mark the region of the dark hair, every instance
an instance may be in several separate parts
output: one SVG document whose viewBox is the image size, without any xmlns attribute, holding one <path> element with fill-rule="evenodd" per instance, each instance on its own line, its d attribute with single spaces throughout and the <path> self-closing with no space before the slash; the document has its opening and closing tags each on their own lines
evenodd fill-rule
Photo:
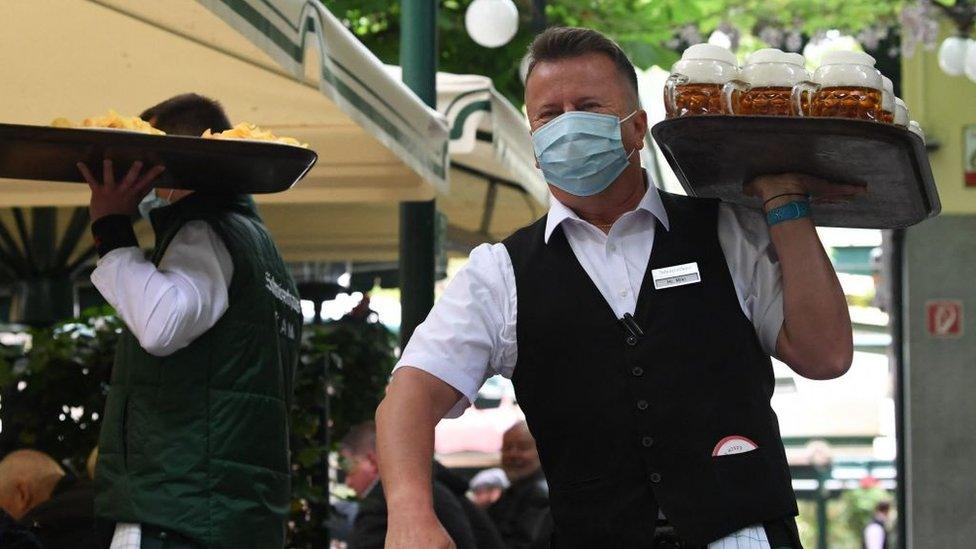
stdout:
<svg viewBox="0 0 976 549">
<path fill-rule="evenodd" d="M 876 511 L 884 513 L 887 513 L 890 509 L 891 505 L 890 502 L 886 501 L 881 501 L 877 503 L 876 507 Z"/>
<path fill-rule="evenodd" d="M 170 98 L 144 111 L 140 116 L 143 120 L 152 121 L 154 127 L 172 135 L 200 136 L 205 130 L 209 129 L 215 133 L 230 129 L 231 125 L 227 116 L 220 104 L 215 100 L 193 93 L 187 93 Z"/>
<path fill-rule="evenodd" d="M 374 421 L 366 421 L 352 426 L 349 431 L 342 439 L 340 443 L 341 448 L 346 450 L 353 454 L 361 455 L 376 451 L 376 426 Z"/>
<path fill-rule="evenodd" d="M 635 94 L 639 97 L 637 76 L 634 66 L 617 43 L 599 32 L 590 29 L 575 27 L 552 27 L 539 34 L 533 41 L 528 50 L 530 61 L 526 76 L 526 81 L 538 62 L 551 61 L 582 56 L 591 53 L 599 53 L 607 56 L 613 61 L 621 75 L 625 76 L 630 84 Z"/>
</svg>

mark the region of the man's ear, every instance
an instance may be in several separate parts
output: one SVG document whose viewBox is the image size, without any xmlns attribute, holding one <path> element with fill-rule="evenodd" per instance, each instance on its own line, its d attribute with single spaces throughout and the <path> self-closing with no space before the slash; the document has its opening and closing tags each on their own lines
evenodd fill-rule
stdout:
<svg viewBox="0 0 976 549">
<path fill-rule="evenodd" d="M 31 509 L 32 501 L 32 496 L 31 491 L 25 481 L 20 480 L 15 482 L 12 495 L 12 501 L 16 515 L 14 518 L 20 520 Z"/>
<path fill-rule="evenodd" d="M 643 109 L 639 108 L 634 116 L 634 128 L 636 135 L 636 141 L 635 146 L 636 150 L 642 150 L 644 147 L 647 134 L 649 130 L 648 125 L 648 119 L 647 112 Z"/>
<path fill-rule="evenodd" d="M 378 455 L 376 451 L 370 451 L 366 456 L 366 460 L 370 465 L 372 472 L 379 474 L 379 464 Z"/>
</svg>

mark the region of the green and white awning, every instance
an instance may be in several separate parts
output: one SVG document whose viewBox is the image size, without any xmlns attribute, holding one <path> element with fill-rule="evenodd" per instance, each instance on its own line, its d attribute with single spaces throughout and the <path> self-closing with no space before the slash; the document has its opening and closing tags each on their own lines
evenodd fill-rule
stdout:
<svg viewBox="0 0 976 549">
<path fill-rule="evenodd" d="M 114 110 L 130 116 L 172 95 L 193 91 L 221 100 L 233 122 L 247 121 L 306 142 L 319 153 L 319 162 L 306 179 L 292 191 L 259 199 L 277 203 L 380 202 L 429 199 L 448 190 L 448 128 L 443 117 L 425 105 L 316 0 L 169 0 L 154 2 L 135 0 L 6 0 L 0 4 L 0 66 L 5 71 L 0 83 L 0 122 L 45 125 L 58 116 L 76 120 Z M 4 206 L 87 205 L 87 188 L 79 185 L 0 180 L 0 201 Z"/>
<path fill-rule="evenodd" d="M 540 216 L 548 206 L 548 192 L 534 161 L 525 118 L 481 76 L 438 74 L 438 110 L 427 107 L 400 81 L 399 70 L 383 65 L 317 0 L 5 0 L 0 3 L 0 98 L 0 122 L 45 125 L 58 116 L 76 120 L 114 110 L 130 116 L 170 96 L 191 91 L 219 99 L 234 122 L 247 121 L 308 143 L 320 155 L 317 165 L 303 181 L 289 192 L 257 197 L 268 224 L 289 261 L 389 261 L 397 258 L 398 201 L 435 199 L 449 221 L 449 240 L 460 253 L 481 241 L 497 240 Z M 84 185 L 0 180 L 0 221 L 15 227 L 10 207 L 57 206 L 67 224 L 72 207 L 88 205 L 88 189 Z"/>
</svg>

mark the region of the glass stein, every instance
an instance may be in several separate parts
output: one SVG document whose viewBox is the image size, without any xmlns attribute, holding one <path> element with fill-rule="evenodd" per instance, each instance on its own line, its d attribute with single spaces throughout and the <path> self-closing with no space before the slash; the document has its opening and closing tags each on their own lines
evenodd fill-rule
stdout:
<svg viewBox="0 0 976 549">
<path fill-rule="evenodd" d="M 799 83 L 793 88 L 792 101 L 797 111 L 802 116 L 851 118 L 878 121 L 882 121 L 883 89 L 882 75 L 874 68 L 875 59 L 864 52 L 849 51 L 830 51 L 825 54 L 821 65 L 813 74 L 812 81 Z M 804 109 L 804 97 L 809 94 L 809 107 Z"/>
<path fill-rule="evenodd" d="M 726 83 L 723 89 L 726 104 L 730 105 L 733 113 L 739 115 L 794 116 L 798 114 L 792 103 L 792 90 L 797 84 L 810 80 L 811 76 L 804 67 L 805 61 L 802 55 L 795 53 L 789 53 L 773 48 L 757 50 L 748 57 L 745 65 L 741 68 L 739 79 Z"/>
<path fill-rule="evenodd" d="M 665 83 L 664 100 L 667 118 L 700 115 L 732 114 L 732 110 L 723 97 L 723 86 L 738 77 L 739 71 L 736 58 L 728 49 L 710 44 L 697 44 L 686 49 L 679 61 L 674 64 L 671 74 Z"/>
</svg>

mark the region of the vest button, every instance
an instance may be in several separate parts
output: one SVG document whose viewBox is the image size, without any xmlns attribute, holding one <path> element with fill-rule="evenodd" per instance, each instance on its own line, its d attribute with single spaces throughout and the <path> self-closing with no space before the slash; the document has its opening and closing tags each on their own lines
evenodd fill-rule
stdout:
<svg viewBox="0 0 976 549">
<path fill-rule="evenodd" d="M 649 405 L 647 401 L 642 399 L 636 402 L 637 409 L 643 411 L 647 409 Z"/>
<path fill-rule="evenodd" d="M 637 344 L 637 338 L 634 336 L 629 336 L 626 338 L 626 342 L 628 346 L 636 346 Z"/>
<path fill-rule="evenodd" d="M 632 368 L 631 372 L 633 376 L 637 377 L 641 377 L 644 373 L 644 371 L 642 367 L 636 366 Z"/>
<path fill-rule="evenodd" d="M 652 446 L 654 442 L 653 438 L 649 436 L 646 436 L 641 439 L 641 445 L 648 448 Z"/>
<path fill-rule="evenodd" d="M 650 476 L 650 481 L 655 484 L 659 483 L 662 479 L 661 475 L 658 473 L 652 473 Z"/>
</svg>

